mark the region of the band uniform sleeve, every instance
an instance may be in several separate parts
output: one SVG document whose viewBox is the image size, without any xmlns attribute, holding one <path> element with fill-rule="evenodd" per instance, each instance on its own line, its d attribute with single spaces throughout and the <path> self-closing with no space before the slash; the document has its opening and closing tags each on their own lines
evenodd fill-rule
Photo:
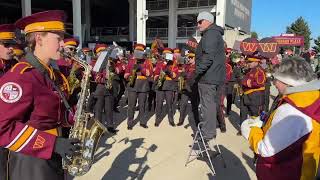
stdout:
<svg viewBox="0 0 320 180">
<path fill-rule="evenodd" d="M 127 79 L 128 79 L 131 74 L 133 66 L 132 62 L 130 59 L 125 69 L 125 71 L 124 78 Z"/>
<path fill-rule="evenodd" d="M 252 79 L 254 79 L 250 76 L 252 76 L 251 70 L 250 72 L 247 72 L 249 73 L 245 75 L 241 81 L 242 86 L 249 88 L 252 88 Z"/>
<path fill-rule="evenodd" d="M 43 159 L 50 159 L 52 154 L 55 142 L 56 136 L 45 132 L 28 125 L 28 119 L 25 119 L 27 115 L 31 113 L 33 105 L 33 93 L 32 84 L 30 81 L 31 76 L 25 75 L 26 73 L 22 75 L 17 72 L 8 72 L 0 81 L 1 92 L 0 105 L 1 112 L 0 113 L 0 146 L 11 150 L 17 152 Z"/>
<path fill-rule="evenodd" d="M 171 71 L 170 76 L 173 80 L 174 79 L 177 77 L 178 77 L 179 73 L 178 71 L 179 71 L 178 67 L 173 65 L 171 68 Z"/>
</svg>

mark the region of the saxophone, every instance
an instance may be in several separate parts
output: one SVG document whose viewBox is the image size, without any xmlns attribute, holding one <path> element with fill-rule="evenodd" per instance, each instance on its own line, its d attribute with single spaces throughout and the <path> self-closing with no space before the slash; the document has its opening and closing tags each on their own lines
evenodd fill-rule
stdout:
<svg viewBox="0 0 320 180">
<path fill-rule="evenodd" d="M 76 64 L 74 63 L 72 66 L 69 76 L 68 75 L 67 79 L 69 83 L 70 89 L 70 94 L 73 94 L 74 90 L 79 87 L 80 87 L 80 82 L 78 78 L 76 77 L 76 73 L 78 69 Z"/>
<path fill-rule="evenodd" d="M 128 83 L 130 87 L 133 87 L 135 83 L 135 81 L 137 77 L 137 68 L 133 68 L 131 75 L 129 77 L 129 82 Z"/>
<path fill-rule="evenodd" d="M 75 56 L 73 57 L 68 56 L 78 63 L 84 70 L 83 76 L 81 82 L 81 90 L 79 99 L 77 105 L 77 109 L 74 116 L 74 120 L 75 122 L 73 126 L 70 130 L 69 138 L 75 138 L 80 140 L 80 145 L 81 147 L 78 154 L 68 157 L 69 162 L 63 160 L 62 164 L 64 169 L 66 169 L 70 175 L 75 176 L 81 176 L 87 173 L 90 169 L 93 163 L 94 157 L 95 152 L 99 141 L 102 134 L 106 132 L 106 128 L 97 120 L 92 118 L 92 115 L 88 112 L 85 111 L 85 107 L 88 103 L 90 92 L 90 83 L 91 67 L 87 63 L 83 61 L 78 57 Z"/>
<path fill-rule="evenodd" d="M 161 88 L 160 87 L 164 84 L 163 83 L 165 80 L 166 73 L 165 72 L 161 70 L 159 77 L 157 81 L 157 87 Z"/>
<path fill-rule="evenodd" d="M 112 83 L 114 79 L 115 74 L 110 69 L 110 58 L 107 63 L 107 68 L 106 66 L 107 71 L 108 72 L 106 72 L 108 76 L 107 76 L 108 78 L 106 84 L 106 89 L 111 90 L 113 86 L 112 87 Z"/>
<path fill-rule="evenodd" d="M 182 92 L 185 88 L 185 78 L 183 76 L 179 76 L 178 80 L 178 84 L 179 92 Z"/>
</svg>

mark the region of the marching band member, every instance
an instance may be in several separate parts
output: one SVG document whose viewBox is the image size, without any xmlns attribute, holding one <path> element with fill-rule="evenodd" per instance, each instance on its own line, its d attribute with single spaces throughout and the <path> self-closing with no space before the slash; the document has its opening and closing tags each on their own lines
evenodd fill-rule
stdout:
<svg viewBox="0 0 320 180">
<path fill-rule="evenodd" d="M 119 109 L 118 108 L 121 98 L 125 91 L 125 84 L 124 80 L 125 66 L 126 66 L 124 62 L 123 61 L 123 55 L 119 56 L 117 56 L 117 58 L 113 60 L 113 64 L 115 71 L 115 75 L 113 83 L 114 87 L 114 103 L 113 110 L 118 113 L 120 113 Z"/>
<path fill-rule="evenodd" d="M 16 28 L 14 25 L 10 24 L 4 24 L 0 25 L 0 77 L 4 75 L 12 66 L 16 64 L 17 60 L 13 59 L 14 55 L 13 48 L 16 44 L 15 37 L 15 33 L 14 33 Z"/>
<path fill-rule="evenodd" d="M 105 61 L 102 65 L 100 71 L 95 74 L 95 82 L 98 84 L 94 93 L 94 96 L 96 100 L 94 108 L 95 112 L 94 111 L 95 116 L 100 122 L 106 126 L 109 132 L 114 134 L 118 131 L 114 129 L 113 110 L 114 101 L 113 90 L 112 73 L 115 73 L 112 65 L 110 65 L 109 69 L 105 69 L 107 68 L 107 63 L 111 64 L 110 60 L 109 59 L 105 59 Z M 99 57 L 102 51 L 106 50 L 107 49 L 107 45 L 103 44 L 97 44 L 95 48 L 95 53 L 97 57 Z"/>
<path fill-rule="evenodd" d="M 167 106 L 168 108 L 168 115 L 169 123 L 171 126 L 175 126 L 174 119 L 173 105 L 174 95 L 174 91 L 177 91 L 178 86 L 177 88 L 178 67 L 173 63 L 173 59 L 172 50 L 169 48 L 165 48 L 163 51 L 164 59 L 167 60 L 155 67 L 154 78 L 156 82 L 156 117 L 155 126 L 157 127 L 159 126 L 161 121 L 160 117 L 162 112 L 164 98 L 166 101 Z"/>
<path fill-rule="evenodd" d="M 258 180 L 308 180 L 315 179 L 319 163 L 320 133 L 320 90 L 320 83 L 312 69 L 309 63 L 302 59 L 295 57 L 289 57 L 288 59 L 284 59 L 280 64 L 275 66 L 273 76 L 274 78 L 273 83 L 279 92 L 280 98 L 277 105 L 267 115 L 265 119 L 262 119 L 264 123 L 259 119 L 249 119 L 243 122 L 241 126 L 242 135 L 248 140 L 251 148 L 258 156 L 256 167 L 256 173 Z"/>
<path fill-rule="evenodd" d="M 139 110 L 139 114 L 136 120 L 140 121 L 140 126 L 144 128 L 148 128 L 146 119 L 145 118 L 145 107 L 146 103 L 147 95 L 150 90 L 149 82 L 148 78 L 152 77 L 152 72 L 153 68 L 152 63 L 150 60 L 145 59 L 144 55 L 145 45 L 141 44 L 136 44 L 133 56 L 129 61 L 126 69 L 124 77 L 128 82 L 127 86 L 128 98 L 128 119 L 127 126 L 128 130 L 132 130 L 134 123 L 134 116 L 135 108 L 138 98 Z"/>
<path fill-rule="evenodd" d="M 241 123 L 250 116 L 256 117 L 260 115 L 260 114 L 263 110 L 264 106 L 265 85 L 266 79 L 265 71 L 260 67 L 259 63 L 261 59 L 261 57 L 257 54 L 253 54 L 255 55 L 248 56 L 246 60 L 247 60 L 247 66 L 249 67 L 249 71 L 245 74 L 243 80 L 242 78 L 241 83 L 243 88 L 244 94 L 242 97 L 242 101 L 240 109 L 240 117 Z"/>
<path fill-rule="evenodd" d="M 13 46 L 13 58 L 17 61 L 15 62 L 19 62 L 19 61 L 25 54 L 24 50 L 22 46 L 23 45 L 16 44 L 18 45 Z"/>
<path fill-rule="evenodd" d="M 192 90 L 189 84 L 187 83 L 186 82 L 191 79 L 194 75 L 195 69 L 195 55 L 194 53 L 190 53 L 187 55 L 188 59 L 187 64 L 185 64 L 182 71 L 179 75 L 179 76 L 183 76 L 185 83 L 184 83 L 185 88 L 183 89 L 181 93 L 181 97 L 179 105 L 180 114 L 179 121 L 177 125 L 178 126 L 182 126 L 186 117 L 188 112 L 187 113 L 188 100 L 189 102 L 192 98 Z"/>
<path fill-rule="evenodd" d="M 75 68 L 73 62 L 73 60 L 67 57 L 63 57 L 65 58 L 62 58 L 57 61 L 57 65 L 58 65 L 60 70 L 65 76 L 69 76 L 70 72 L 72 68 Z M 66 53 L 72 56 L 75 56 L 76 50 L 79 44 L 78 40 L 74 38 L 67 38 L 69 39 L 64 39 L 64 46 L 63 48 L 65 53 Z"/>
<path fill-rule="evenodd" d="M 37 13 L 18 20 L 15 24 L 19 29 L 24 30 L 29 50 L 26 56 L 0 79 L 0 107 L 1 111 L 0 120 L 0 146 L 10 149 L 8 171 L 8 176 L 10 180 L 16 180 L 20 179 L 29 180 L 40 180 L 44 179 L 53 180 L 59 180 L 64 179 L 64 173 L 61 166 L 61 157 L 64 158 L 69 155 L 73 155 L 79 147 L 76 139 L 67 139 L 59 137 L 57 129 L 66 123 L 66 104 L 61 103 L 66 99 L 64 95 L 68 91 L 66 78 L 57 70 L 51 66 L 51 61 L 60 59 L 60 52 L 63 46 L 64 26 L 65 15 L 63 11 L 55 10 Z"/>
<path fill-rule="evenodd" d="M 14 47 L 16 43 L 15 38 L 15 33 L 14 33 L 16 28 L 14 25 L 10 24 L 2 24 L 4 25 L 0 25 L 0 78 L 13 66 L 15 61 L 13 60 L 12 59 L 14 54 L 13 53 L 13 47 Z M 0 178 L 2 179 L 6 179 L 7 171 L 6 169 L 7 165 L 8 150 L 4 148 L 0 147 Z"/>
<path fill-rule="evenodd" d="M 226 96 L 227 98 L 227 108 L 229 104 L 229 106 L 231 111 L 231 107 L 230 96 L 232 97 L 233 87 L 233 85 L 229 85 L 229 81 L 231 80 L 232 74 L 233 72 L 232 67 L 230 64 L 231 62 L 230 57 L 232 49 L 230 48 L 226 48 L 226 61 L 225 59 L 226 76 L 225 83 L 218 88 L 217 97 L 217 108 L 216 106 L 217 112 L 217 124 L 220 129 L 221 133 L 225 133 L 226 131 L 226 127 L 224 111 L 224 100 Z M 228 101 L 229 99 L 229 103 Z"/>
</svg>

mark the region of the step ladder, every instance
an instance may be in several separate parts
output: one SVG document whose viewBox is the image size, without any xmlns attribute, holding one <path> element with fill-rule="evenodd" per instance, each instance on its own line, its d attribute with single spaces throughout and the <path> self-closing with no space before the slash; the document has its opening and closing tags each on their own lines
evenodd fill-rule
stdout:
<svg viewBox="0 0 320 180">
<path fill-rule="evenodd" d="M 197 130 L 195 135 L 193 139 L 193 143 L 191 146 L 185 165 L 186 166 L 191 162 L 199 157 L 207 157 L 209 162 L 210 168 L 213 174 L 213 176 L 217 174 L 216 173 L 210 156 L 209 151 L 209 150 L 214 151 L 218 153 L 215 157 L 220 156 L 223 162 L 223 167 L 226 168 L 226 164 L 223 157 L 218 143 L 214 140 L 216 150 L 210 148 L 209 144 L 208 143 L 203 137 L 202 130 L 201 132 L 201 127 L 203 124 L 203 122 L 200 122 L 197 127 Z M 197 147 L 197 149 L 193 149 L 196 147 Z"/>
</svg>

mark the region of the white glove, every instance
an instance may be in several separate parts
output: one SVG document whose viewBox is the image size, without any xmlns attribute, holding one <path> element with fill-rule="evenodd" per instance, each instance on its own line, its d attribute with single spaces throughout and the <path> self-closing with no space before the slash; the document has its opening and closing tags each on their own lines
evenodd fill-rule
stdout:
<svg viewBox="0 0 320 180">
<path fill-rule="evenodd" d="M 263 123 L 260 119 L 260 117 L 258 117 L 254 119 L 248 119 L 244 121 L 243 122 L 241 125 L 241 132 L 242 136 L 248 140 L 250 134 L 251 128 L 252 127 L 260 127 L 258 128 L 262 127 Z"/>
</svg>

